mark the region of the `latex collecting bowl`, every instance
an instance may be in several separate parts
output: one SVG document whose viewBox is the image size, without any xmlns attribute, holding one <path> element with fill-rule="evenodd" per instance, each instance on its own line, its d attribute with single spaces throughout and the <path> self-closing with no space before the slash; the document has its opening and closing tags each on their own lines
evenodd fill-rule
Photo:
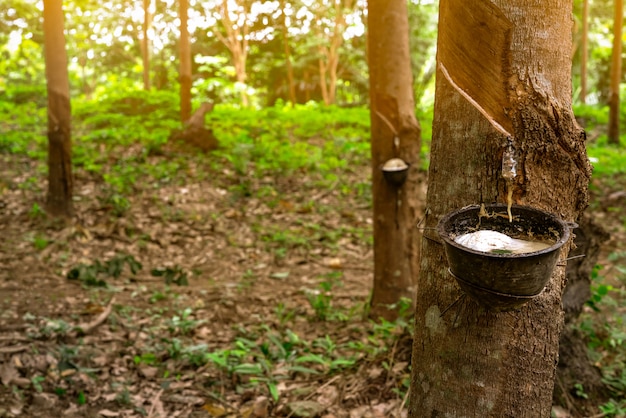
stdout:
<svg viewBox="0 0 626 418">
<path fill-rule="evenodd" d="M 500 311 L 518 308 L 542 292 L 548 282 L 559 259 L 560 249 L 570 238 L 570 228 L 568 224 L 553 214 L 527 206 L 512 205 L 513 222 L 509 222 L 506 205 L 500 204 L 485 205 L 481 211 L 481 205 L 471 205 L 447 214 L 440 221 L 437 227 L 438 233 L 443 242 L 450 271 L 463 291 L 475 300 L 487 308 Z M 465 234 L 482 230 L 496 231 L 517 239 L 546 242 L 549 246 L 539 251 L 516 253 L 478 251 L 455 242 L 455 238 Z"/>
</svg>

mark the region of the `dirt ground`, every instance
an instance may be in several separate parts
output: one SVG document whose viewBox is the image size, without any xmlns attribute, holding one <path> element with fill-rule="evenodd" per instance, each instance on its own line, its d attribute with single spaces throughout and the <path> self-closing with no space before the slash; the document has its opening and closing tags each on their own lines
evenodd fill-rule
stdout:
<svg viewBox="0 0 626 418">
<path fill-rule="evenodd" d="M 102 180 L 77 173 L 74 221 L 66 223 L 49 219 L 41 210 L 45 186 L 23 187 L 26 178 L 37 175 L 34 162 L 4 155 L 0 175 L 0 380 L 0 417 L 27 416 L 123 417 L 148 416 L 248 417 L 279 416 L 393 416 L 404 401 L 390 391 L 396 384 L 378 368 L 373 372 L 362 360 L 344 374 L 323 374 L 279 381 L 280 402 L 269 399 L 263 386 L 237 392 L 238 383 L 207 366 L 193 367 L 172 357 L 164 347 L 178 340 L 188 344 L 207 344 L 206 351 L 230 347 L 238 335 L 253 333 L 259 327 L 279 328 L 287 321 L 291 331 L 310 340 L 330 335 L 334 341 L 367 340 L 371 325 L 361 317 L 371 286 L 372 249 L 368 198 L 357 199 L 337 185 L 320 190 L 307 177 L 252 179 L 241 183 L 232 172 L 215 173 L 215 179 L 155 188 L 140 184 L 130 199 L 131 207 L 122 217 L 114 216 L 109 203 L 102 198 Z M 144 267 L 134 275 L 122 262 L 123 271 L 119 278 L 105 277 L 109 287 L 87 286 L 84 281 L 67 279 L 70 270 L 121 257 L 129 255 Z M 310 297 L 323 291 L 319 284 L 329 277 L 338 277 L 332 292 L 332 312 L 357 312 L 349 322 L 316 320 Z M 410 350 L 409 335 L 391 356 L 406 366 Z M 157 361 L 139 361 L 146 351 L 157 352 Z M 367 181 L 367 171 L 350 174 L 357 181 Z M 304 401 L 304 411 L 295 409 L 293 401 Z M 160 269 L 162 276 L 151 275 L 153 269 Z M 189 283 L 181 286 L 174 284 L 181 279 Z"/>
<path fill-rule="evenodd" d="M 208 364 L 193 364 L 175 344 L 204 345 L 207 352 L 232 347 L 235 341 L 261 343 L 263 336 L 286 329 L 310 341 L 328 336 L 337 344 L 355 341 L 369 342 L 373 334 L 373 325 L 362 317 L 371 287 L 372 249 L 369 198 L 342 185 L 367 182 L 368 166 L 346 173 L 347 179 L 322 189 L 306 172 L 286 177 L 239 180 L 232 172 L 215 173 L 207 180 L 156 187 L 138 183 L 124 216 L 114 216 L 110 203 L 103 199 L 102 179 L 77 173 L 74 221 L 67 223 L 51 220 L 41 212 L 44 184 L 29 185 L 28 178 L 39 176 L 36 164 L 24 158 L 0 155 L 0 417 L 267 417 L 271 416 L 378 417 L 407 416 L 401 381 L 407 378 L 411 337 L 396 328 L 393 347 L 372 357 L 363 357 L 337 373 L 325 368 L 318 374 L 286 373 L 276 384 L 279 400 L 271 399 L 264 385 L 246 385 L 245 376 L 229 374 Z M 610 266 L 609 254 L 624 248 L 624 195 L 604 188 L 597 208 L 598 218 L 613 235 L 603 250 L 601 259 Z M 124 269 L 118 278 L 100 274 L 108 287 L 88 286 L 83 273 L 97 261 L 103 264 L 117 257 Z M 143 265 L 134 275 L 120 256 Z M 333 300 L 315 298 L 326 290 Z M 344 314 L 349 320 L 332 318 Z M 321 303 L 317 310 L 311 300 Z"/>
</svg>

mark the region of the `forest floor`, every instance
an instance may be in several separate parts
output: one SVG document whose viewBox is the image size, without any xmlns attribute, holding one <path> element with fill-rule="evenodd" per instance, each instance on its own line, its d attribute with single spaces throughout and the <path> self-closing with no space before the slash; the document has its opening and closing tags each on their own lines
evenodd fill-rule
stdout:
<svg viewBox="0 0 626 418">
<path fill-rule="evenodd" d="M 77 169 L 75 187 L 76 218 L 70 223 L 51 220 L 42 210 L 45 185 L 27 180 L 42 177 L 39 164 L 24 156 L 0 153 L 0 417 L 317 417 L 405 417 L 410 370 L 411 332 L 410 314 L 393 323 L 367 320 L 367 306 L 372 280 L 372 225 L 368 162 L 345 170 L 333 184 L 321 183 L 313 171 L 270 177 L 243 177 L 227 169 L 206 173 L 213 169 L 190 162 L 180 180 L 157 186 L 138 178 L 127 200 L 105 194 L 102 178 Z M 593 217 L 612 235 L 600 254 L 606 278 L 618 286 L 618 260 L 626 254 L 626 201 L 624 180 L 593 184 Z M 167 154 L 150 156 L 156 166 L 168 158 Z"/>
</svg>

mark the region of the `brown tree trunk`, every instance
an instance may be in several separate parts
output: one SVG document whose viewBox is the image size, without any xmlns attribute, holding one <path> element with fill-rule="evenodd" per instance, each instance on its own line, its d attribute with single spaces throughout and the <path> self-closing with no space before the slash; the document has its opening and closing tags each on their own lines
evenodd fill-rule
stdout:
<svg viewBox="0 0 626 418">
<path fill-rule="evenodd" d="M 323 7 L 316 8 L 317 20 L 314 29 L 318 37 L 322 40 L 317 46 L 320 81 L 320 88 L 325 105 L 334 104 L 336 100 L 336 87 L 338 78 L 337 74 L 338 68 L 340 48 L 343 42 L 343 36 L 346 26 L 346 22 L 345 17 L 346 11 L 354 9 L 355 0 L 332 0 L 331 4 L 334 16 L 332 29 L 330 28 L 330 35 L 326 35 L 324 28 L 319 24 L 323 18 L 327 16 L 330 10 Z"/>
<path fill-rule="evenodd" d="M 188 0 L 180 0 L 179 8 L 179 12 L 181 24 L 180 29 L 181 33 L 180 38 L 180 81 L 181 121 L 182 123 L 186 122 L 191 116 L 191 95 L 192 79 L 191 52 L 188 25 Z"/>
<path fill-rule="evenodd" d="M 203 103 L 185 123 L 182 130 L 176 130 L 171 133 L 169 139 L 175 141 L 183 141 L 205 152 L 211 151 L 217 149 L 219 146 L 217 139 L 213 133 L 212 129 L 205 127 L 205 115 L 213 110 L 215 104 L 211 103 Z"/>
<path fill-rule="evenodd" d="M 471 204 L 507 201 L 501 169 L 507 129 L 512 135 L 517 154 L 517 174 L 514 184 L 514 196 L 517 203 L 549 211 L 571 223 L 586 207 L 590 166 L 587 160 L 583 132 L 576 124 L 571 107 L 571 0 L 496 0 L 492 2 L 457 0 L 441 0 L 440 5 L 437 78 L 427 205 L 415 315 L 415 330 L 409 416 L 415 418 L 440 416 L 473 417 L 549 417 L 562 322 L 561 296 L 565 283 L 563 267 L 557 267 L 543 293 L 515 311 L 498 313 L 486 310 L 468 297 L 460 299 L 461 291 L 449 273 L 443 246 L 433 229 L 444 214 Z M 498 38 L 503 43 L 501 48 L 490 48 Z M 568 252 L 565 248 L 561 253 L 562 260 Z M 489 73 L 493 68 L 500 68 L 499 72 Z"/>
<path fill-rule="evenodd" d="M 44 28 L 45 56 L 48 102 L 48 180 L 47 209 L 52 216 L 71 217 L 73 213 L 72 195 L 73 189 L 73 182 L 71 162 L 71 110 L 64 30 L 64 18 L 61 0 L 44 0 Z"/>
<path fill-rule="evenodd" d="M 318 60 L 319 75 L 321 95 L 322 95 L 322 99 L 325 105 L 329 105 L 331 104 L 326 77 L 327 71 L 327 66 L 326 62 L 324 58 L 320 57 Z M 323 48 L 319 47 L 321 55 L 323 52 Z"/>
<path fill-rule="evenodd" d="M 562 304 L 565 317 L 565 327 L 560 337 L 559 352 L 559 360 L 553 398 L 554 404 L 566 406 L 569 412 L 575 417 L 589 416 L 594 415 L 597 406 L 609 400 L 609 389 L 602 381 L 601 371 L 597 368 L 588 356 L 587 342 L 575 322 L 587 301 L 591 299 L 591 274 L 598 260 L 601 245 L 610 238 L 609 234 L 593 222 L 592 216 L 586 213 L 578 222 L 580 226 L 574 230 L 574 246 L 568 255 L 571 259 L 567 265 L 566 271 L 567 283 L 562 298 Z M 588 397 L 584 398 L 572 395 L 576 393 L 576 385 L 581 385 Z"/>
<path fill-rule="evenodd" d="M 615 144 L 619 144 L 620 140 L 619 118 L 620 108 L 620 84 L 622 72 L 621 68 L 622 56 L 623 7 L 623 0 L 615 0 L 614 5 L 614 19 L 613 42 L 611 76 L 611 84 L 609 102 L 609 116 L 608 139 L 609 143 Z"/>
<path fill-rule="evenodd" d="M 584 104 L 586 103 L 587 87 L 587 76 L 588 54 L 588 43 L 589 11 L 589 0 L 583 0 L 582 21 L 582 32 L 581 55 L 581 74 L 580 72 L 581 82 L 580 101 Z"/>
<path fill-rule="evenodd" d="M 296 103 L 296 93 L 293 69 L 293 66 L 291 60 L 291 55 L 289 41 L 289 37 L 287 23 L 287 18 L 285 12 L 285 1 L 281 0 L 282 23 L 281 27 L 283 40 L 285 59 L 287 71 L 287 77 L 290 101 L 294 106 Z"/>
<path fill-rule="evenodd" d="M 142 41 L 142 49 L 143 71 L 143 82 L 145 91 L 150 89 L 150 49 L 149 51 L 150 44 L 148 34 L 149 27 L 151 23 L 149 8 L 150 6 L 150 0 L 143 0 L 144 17 L 144 21 L 142 29 L 143 38 Z"/>
<path fill-rule="evenodd" d="M 243 106 L 248 107 L 249 100 L 245 85 L 247 78 L 246 66 L 249 43 L 248 37 L 250 28 L 249 25 L 249 4 L 245 2 L 235 1 L 234 3 L 238 8 L 236 12 L 240 14 L 243 19 L 237 19 L 237 21 L 243 20 L 243 25 L 235 24 L 230 16 L 229 1 L 223 0 L 220 5 L 220 9 L 225 35 L 216 30 L 215 34 L 220 40 L 231 52 L 233 65 L 235 69 L 236 81 L 242 85 L 241 96 Z"/>
<path fill-rule="evenodd" d="M 370 80 L 370 101 L 372 169 L 374 212 L 374 283 L 371 304 L 371 317 L 393 319 L 398 312 L 391 305 L 395 304 L 403 297 L 412 299 L 415 293 L 414 284 L 417 280 L 418 260 L 416 219 L 419 205 L 417 194 L 419 183 L 418 175 L 420 143 L 420 127 L 415 115 L 410 62 L 408 18 L 406 0 L 369 0 L 368 5 L 368 41 Z M 410 165 L 405 183 L 397 184 L 386 179 L 381 170 L 384 163 L 393 158 L 399 158 Z"/>
</svg>

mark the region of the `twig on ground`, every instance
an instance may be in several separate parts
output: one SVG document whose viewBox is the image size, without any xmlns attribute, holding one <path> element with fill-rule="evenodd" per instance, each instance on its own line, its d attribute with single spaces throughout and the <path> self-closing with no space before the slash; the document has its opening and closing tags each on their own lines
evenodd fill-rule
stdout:
<svg viewBox="0 0 626 418">
<path fill-rule="evenodd" d="M 397 416 L 400 417 L 401 417 L 401 412 L 404 408 L 408 399 L 408 398 L 410 391 L 407 390 L 407 391 L 398 409 L 397 410 Z"/>
<path fill-rule="evenodd" d="M 153 414 L 156 408 L 156 406 L 159 402 L 159 399 L 163 392 L 163 389 L 161 389 L 155 396 L 152 400 L 150 409 L 148 412 L 147 417 L 150 418 L 154 418 Z"/>
<path fill-rule="evenodd" d="M 112 311 L 113 304 L 115 300 L 115 297 L 112 297 L 107 306 L 101 314 L 94 320 L 90 323 L 80 324 L 76 327 L 79 331 L 80 334 L 86 335 L 94 331 L 98 327 L 104 323 Z"/>
<path fill-rule="evenodd" d="M 19 346 L 0 347 L 0 354 L 12 354 L 28 350 L 29 346 L 27 345 L 22 345 L 20 346 Z"/>
</svg>

